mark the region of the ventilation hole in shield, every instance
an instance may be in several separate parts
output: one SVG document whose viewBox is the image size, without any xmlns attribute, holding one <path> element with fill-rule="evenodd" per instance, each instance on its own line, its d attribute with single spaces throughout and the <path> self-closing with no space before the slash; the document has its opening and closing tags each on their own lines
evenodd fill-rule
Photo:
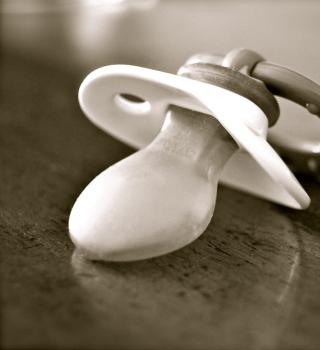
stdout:
<svg viewBox="0 0 320 350">
<path fill-rule="evenodd" d="M 147 113 L 151 110 L 151 104 L 147 101 L 138 96 L 126 93 L 120 93 L 115 96 L 115 104 L 125 112 L 135 115 L 143 115 Z"/>
</svg>

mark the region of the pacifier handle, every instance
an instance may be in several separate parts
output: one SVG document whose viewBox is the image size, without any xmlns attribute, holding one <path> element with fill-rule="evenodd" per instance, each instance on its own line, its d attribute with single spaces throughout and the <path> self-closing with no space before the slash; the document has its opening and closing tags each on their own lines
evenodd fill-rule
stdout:
<svg viewBox="0 0 320 350">
<path fill-rule="evenodd" d="M 303 75 L 283 66 L 267 61 L 260 55 L 254 51 L 242 48 L 238 48 L 230 51 L 226 56 L 218 56 L 203 54 L 199 54 L 192 57 L 187 61 L 188 64 L 202 62 L 221 65 L 246 74 L 263 82 L 272 94 L 285 98 L 306 108 L 310 113 L 320 117 L 320 85 Z"/>
<path fill-rule="evenodd" d="M 257 63 L 251 72 L 251 76 L 264 82 L 269 90 L 274 94 L 278 96 L 283 97 L 304 107 L 311 113 L 320 117 L 320 85 L 306 77 L 286 67 L 267 61 L 262 61 Z"/>
</svg>

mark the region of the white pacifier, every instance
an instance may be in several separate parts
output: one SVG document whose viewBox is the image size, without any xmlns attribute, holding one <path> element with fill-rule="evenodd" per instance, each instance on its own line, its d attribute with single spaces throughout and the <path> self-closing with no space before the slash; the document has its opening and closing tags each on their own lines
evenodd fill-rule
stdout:
<svg viewBox="0 0 320 350">
<path fill-rule="evenodd" d="M 309 205 L 310 199 L 286 165 L 266 140 L 268 127 L 276 122 L 279 112 L 277 102 L 262 81 L 249 76 L 252 70 L 262 58 L 250 50 L 238 49 L 228 54 L 221 62 L 217 62 L 217 56 L 194 56 L 180 69 L 178 75 L 127 65 L 112 65 L 95 70 L 86 77 L 79 90 L 79 99 L 82 110 L 94 124 L 126 143 L 141 150 L 113 165 L 96 177 L 79 196 L 72 209 L 69 221 L 70 236 L 76 247 L 90 259 L 114 261 L 140 260 L 165 254 L 189 244 L 203 233 L 210 221 L 214 211 L 218 181 L 258 196 L 295 209 L 303 209 Z M 315 104 L 313 111 L 317 111 L 319 105 Z"/>
</svg>

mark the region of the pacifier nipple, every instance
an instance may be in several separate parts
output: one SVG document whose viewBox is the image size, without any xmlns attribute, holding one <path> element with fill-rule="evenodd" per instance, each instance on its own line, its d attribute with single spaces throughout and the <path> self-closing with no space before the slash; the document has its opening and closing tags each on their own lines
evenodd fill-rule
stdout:
<svg viewBox="0 0 320 350">
<path fill-rule="evenodd" d="M 219 174 L 224 164 L 237 147 L 218 122 L 211 117 L 177 107 L 172 107 L 167 115 L 163 129 L 150 145 L 107 169 L 92 181 L 77 200 L 72 211 L 69 224 L 71 237 L 76 246 L 86 254 L 89 258 L 116 261 L 136 260 L 148 258 L 164 254 L 180 248 L 195 240 L 205 229 L 210 221 L 214 210 Z"/>
</svg>

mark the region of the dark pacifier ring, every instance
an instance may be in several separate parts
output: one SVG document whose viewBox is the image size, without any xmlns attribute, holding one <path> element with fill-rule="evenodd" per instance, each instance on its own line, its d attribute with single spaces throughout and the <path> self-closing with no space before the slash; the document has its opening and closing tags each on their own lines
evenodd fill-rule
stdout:
<svg viewBox="0 0 320 350">
<path fill-rule="evenodd" d="M 273 95 L 265 86 L 262 82 L 252 78 L 249 76 L 237 71 L 216 64 L 208 63 L 198 63 L 186 64 L 179 69 L 178 75 L 200 81 L 220 87 L 233 92 L 246 98 L 256 104 L 264 113 L 268 120 L 268 126 L 270 127 L 274 125 L 279 118 L 280 110 L 277 102 Z"/>
<path fill-rule="evenodd" d="M 277 64 L 266 61 L 262 56 L 255 52 L 247 49 L 234 49 L 225 56 L 206 54 L 198 54 L 191 57 L 187 62 L 185 66 L 199 65 L 209 65 L 219 67 L 226 70 L 224 79 L 216 78 L 216 85 L 226 88 L 249 99 L 261 108 L 265 113 L 268 119 L 268 126 L 270 127 L 275 124 L 279 116 L 279 109 L 274 102 L 274 95 L 281 97 L 300 105 L 308 110 L 313 115 L 320 117 L 320 85 L 300 74 L 290 69 Z M 315 138 L 310 140 L 304 133 L 299 132 L 301 136 L 290 136 L 290 134 L 282 134 L 272 131 L 268 136 L 269 141 L 286 160 L 292 169 L 298 172 L 318 174 L 320 167 L 320 137 L 318 143 Z M 240 77 L 243 84 L 230 84 L 230 80 Z M 265 90 L 269 91 L 269 95 L 264 91 L 258 87 L 257 82 L 264 86 Z M 256 85 L 249 83 L 249 79 L 256 82 Z M 290 124 L 290 114 L 286 120 Z M 238 77 L 230 73 L 238 73 Z M 315 125 L 313 120 L 309 125 Z M 215 72 L 219 75 L 218 67 Z"/>
<path fill-rule="evenodd" d="M 310 113 L 320 117 L 320 85 L 306 77 L 290 69 L 280 65 L 264 60 L 264 58 L 255 52 L 247 49 L 240 48 L 230 51 L 226 56 L 222 56 L 205 54 L 198 54 L 190 58 L 186 63 L 186 65 L 202 63 L 213 64 L 229 68 L 230 70 L 241 72 L 264 83 L 268 90 L 274 95 L 285 98 L 302 106 L 307 109 Z"/>
</svg>

